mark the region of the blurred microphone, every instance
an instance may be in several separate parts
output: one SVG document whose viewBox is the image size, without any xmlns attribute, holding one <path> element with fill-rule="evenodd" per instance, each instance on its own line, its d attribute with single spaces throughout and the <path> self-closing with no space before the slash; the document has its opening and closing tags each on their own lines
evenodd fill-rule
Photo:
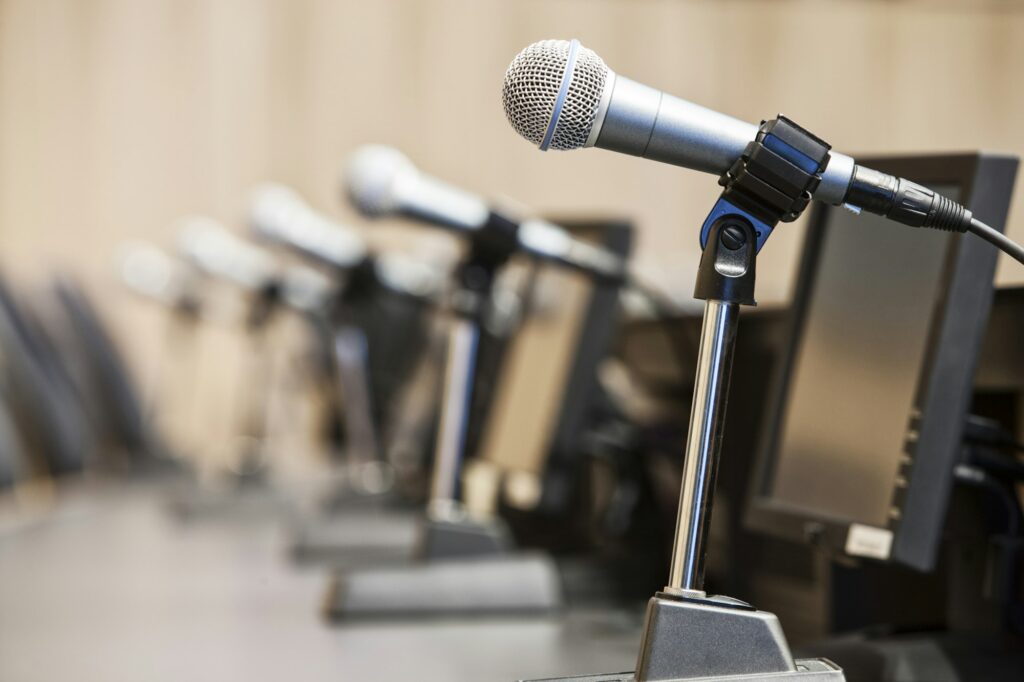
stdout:
<svg viewBox="0 0 1024 682">
<path fill-rule="evenodd" d="M 328 218 L 308 205 L 296 192 L 282 185 L 268 183 L 257 188 L 252 194 L 249 215 L 249 224 L 254 234 L 267 241 L 290 249 L 309 259 L 338 270 L 351 270 L 368 266 L 381 284 L 394 291 L 418 297 L 429 296 L 439 291 L 444 280 L 444 273 L 438 268 L 417 260 L 395 254 L 371 254 L 363 238 L 356 231 Z"/>
<path fill-rule="evenodd" d="M 542 149 L 568 150 L 594 146 L 719 175 L 731 169 L 758 133 L 757 127 L 615 74 L 598 55 L 575 40 L 546 40 L 528 46 L 513 59 L 504 78 L 503 101 L 508 120 L 519 134 Z M 856 165 L 851 157 L 833 152 L 812 198 L 831 204 L 848 204 L 909 225 L 964 232 L 971 228 L 971 213 L 959 204 L 915 183 Z M 768 171 L 781 187 L 787 182 L 786 161 L 782 156 Z M 789 158 L 805 156 L 801 149 L 785 149 Z M 765 144 L 786 144 L 769 136 Z M 762 190 L 768 194 L 774 189 L 766 184 Z"/>
<path fill-rule="evenodd" d="M 183 257 L 207 274 L 225 279 L 251 292 L 275 299 L 300 312 L 316 313 L 324 309 L 334 290 L 330 279 L 313 269 L 298 265 L 280 267 L 270 255 L 231 232 L 214 220 L 202 217 L 191 217 L 183 220 L 179 240 L 179 247 Z"/>
<path fill-rule="evenodd" d="M 345 184 L 350 201 L 366 216 L 375 218 L 399 215 L 458 231 L 473 232 L 483 228 L 496 218 L 495 211 L 481 198 L 420 172 L 406 156 L 391 147 L 371 145 L 360 148 L 352 157 L 346 170 Z M 605 278 L 622 279 L 626 274 L 626 264 L 620 256 L 598 246 L 576 239 L 562 228 L 542 220 L 531 219 L 520 222 L 515 221 L 517 246 L 530 255 L 555 262 Z"/>
<path fill-rule="evenodd" d="M 261 291 L 273 285 L 277 278 L 278 270 L 273 259 L 266 253 L 236 236 L 215 220 L 206 217 L 192 216 L 180 220 L 178 244 L 180 255 L 204 273 L 223 278 L 249 291 Z"/>
<path fill-rule="evenodd" d="M 254 234 L 270 242 L 286 247 L 332 268 L 349 269 L 361 264 L 367 257 L 368 251 L 364 240 L 358 233 L 330 219 L 312 208 L 293 190 L 278 184 L 264 184 L 252 192 L 249 214 L 249 225 Z"/>
<path fill-rule="evenodd" d="M 192 279 L 186 271 L 186 267 L 184 263 L 176 259 L 157 246 L 143 242 L 130 242 L 122 245 L 119 260 L 119 273 L 122 281 L 132 290 L 138 294 L 173 308 L 180 307 L 191 307 L 195 305 Z"/>
</svg>

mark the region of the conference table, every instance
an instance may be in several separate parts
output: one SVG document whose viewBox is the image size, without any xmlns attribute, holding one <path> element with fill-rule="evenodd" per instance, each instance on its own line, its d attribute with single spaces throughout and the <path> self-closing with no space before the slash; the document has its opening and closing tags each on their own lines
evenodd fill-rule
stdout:
<svg viewBox="0 0 1024 682">
<path fill-rule="evenodd" d="M 642 610 L 568 610 L 555 616 L 505 619 L 487 618 L 329 624 L 318 614 L 327 579 L 322 568 L 297 565 L 287 557 L 287 526 L 278 515 L 256 511 L 183 522 L 168 511 L 165 495 L 151 485 L 91 484 L 61 495 L 55 507 L 25 523 L 0 525 L 0 679 L 6 682 L 62 680 L 86 681 L 321 680 L 501 681 L 633 669 L 640 633 Z"/>
</svg>

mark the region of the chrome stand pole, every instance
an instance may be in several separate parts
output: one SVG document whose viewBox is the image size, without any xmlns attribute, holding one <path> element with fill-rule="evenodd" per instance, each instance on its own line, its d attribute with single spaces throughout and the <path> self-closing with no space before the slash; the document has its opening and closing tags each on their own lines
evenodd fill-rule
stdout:
<svg viewBox="0 0 1024 682">
<path fill-rule="evenodd" d="M 721 446 L 725 410 L 738 320 L 739 304 L 709 299 L 705 305 L 690 420 L 686 445 L 684 467 L 670 575 L 666 591 L 684 596 L 702 593 L 707 532 L 710 518 L 716 473 Z"/>
<path fill-rule="evenodd" d="M 430 516 L 437 518 L 451 516 L 458 508 L 458 487 L 470 416 L 470 403 L 472 398 L 479 333 L 477 323 L 458 316 L 452 320 L 449 333 L 440 421 L 435 447 L 435 456 L 430 495 Z"/>
</svg>

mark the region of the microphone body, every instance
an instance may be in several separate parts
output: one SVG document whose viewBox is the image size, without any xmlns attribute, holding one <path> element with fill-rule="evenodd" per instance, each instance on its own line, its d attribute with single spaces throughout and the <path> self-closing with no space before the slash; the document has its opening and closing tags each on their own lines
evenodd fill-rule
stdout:
<svg viewBox="0 0 1024 682">
<path fill-rule="evenodd" d="M 194 290 L 194 282 L 185 263 L 175 258 L 155 245 L 143 242 L 130 242 L 121 246 L 119 269 L 121 280 L 135 293 L 165 305 L 173 309 L 180 309 L 193 312 L 199 307 Z"/>
<path fill-rule="evenodd" d="M 503 103 L 508 120 L 518 133 L 542 149 L 569 150 L 593 146 L 720 175 L 731 169 L 757 134 L 757 127 L 615 74 L 596 54 L 576 41 L 549 40 L 531 44 L 515 57 L 506 72 L 503 89 Z M 972 229 L 971 211 L 918 184 L 857 166 L 853 158 L 833 151 L 812 198 L 831 204 L 847 204 L 856 209 L 867 210 L 911 226 L 962 232 Z M 801 157 L 788 148 L 782 163 Z"/>
<path fill-rule="evenodd" d="M 592 131 L 586 145 L 605 149 L 718 175 L 724 173 L 742 154 L 747 145 L 756 137 L 757 126 L 676 97 L 609 71 L 608 78 Z M 843 203 L 853 175 L 854 161 L 851 157 L 833 152 L 814 195 L 815 199 L 831 204 Z"/>
<path fill-rule="evenodd" d="M 205 274 L 229 281 L 254 296 L 260 302 L 259 313 L 254 319 L 258 322 L 265 319 L 265 314 L 278 302 L 299 313 L 315 315 L 325 310 L 334 290 L 331 280 L 321 273 L 303 265 L 279 266 L 275 259 L 260 248 L 246 241 L 212 219 L 203 216 L 184 219 L 179 239 L 179 248 L 182 256 Z"/>
<path fill-rule="evenodd" d="M 260 291 L 272 284 L 277 279 L 278 269 L 273 259 L 266 253 L 236 236 L 215 220 L 204 217 L 189 217 L 181 221 L 178 243 L 180 255 L 207 274 L 225 279 L 249 291 Z"/>
<path fill-rule="evenodd" d="M 330 267 L 338 269 L 347 269 L 357 266 L 368 257 L 368 249 L 362 237 L 353 230 L 334 222 L 308 205 L 297 193 L 282 185 L 266 184 L 256 189 L 253 193 L 249 210 L 249 225 L 254 234 L 267 241 L 292 249 L 300 254 Z"/>
<path fill-rule="evenodd" d="M 348 165 L 345 182 L 349 198 L 362 213 L 370 217 L 401 215 L 430 224 L 465 233 L 474 233 L 496 223 L 511 224 L 515 229 L 515 247 L 535 257 L 548 260 L 604 278 L 621 279 L 626 276 L 626 263 L 617 254 L 574 237 L 561 227 L 540 219 L 514 220 L 493 210 L 483 198 L 420 172 L 406 157 L 396 150 L 380 146 L 368 146 L 357 151 Z"/>
</svg>

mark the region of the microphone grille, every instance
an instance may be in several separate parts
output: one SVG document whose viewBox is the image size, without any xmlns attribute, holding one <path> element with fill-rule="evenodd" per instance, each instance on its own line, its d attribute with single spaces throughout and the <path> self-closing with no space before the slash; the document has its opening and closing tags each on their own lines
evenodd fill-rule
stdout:
<svg viewBox="0 0 1024 682">
<path fill-rule="evenodd" d="M 609 69 L 597 54 L 574 41 L 558 40 L 545 40 L 530 45 L 515 57 L 506 71 L 503 90 L 503 102 L 506 115 L 513 128 L 523 137 L 542 148 L 569 150 L 584 147 L 593 128 L 608 75 Z M 568 84 L 560 110 L 556 112 L 571 54 L 574 58 Z M 550 135 L 548 145 L 544 146 L 545 138 Z"/>
<path fill-rule="evenodd" d="M 396 185 L 403 180 L 416 175 L 417 171 L 412 163 L 404 154 L 393 148 L 381 145 L 365 145 L 357 150 L 351 157 L 346 167 L 344 183 L 350 200 L 359 211 L 368 217 L 384 217 L 397 210 Z"/>
</svg>

